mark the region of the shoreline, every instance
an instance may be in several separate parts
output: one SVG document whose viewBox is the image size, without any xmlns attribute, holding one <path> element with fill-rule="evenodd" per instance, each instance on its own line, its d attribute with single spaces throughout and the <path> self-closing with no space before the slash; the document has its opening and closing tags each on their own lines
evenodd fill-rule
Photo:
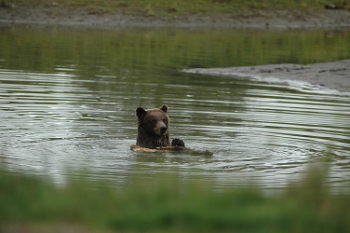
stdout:
<svg viewBox="0 0 350 233">
<path fill-rule="evenodd" d="M 33 8 L 29 8 L 22 6 L 12 8 L 0 7 L 0 24 L 6 25 L 54 26 L 71 27 L 98 29 L 114 29 L 137 28 L 162 28 L 166 27 L 181 28 L 206 28 L 211 29 L 215 28 L 220 29 L 285 29 L 350 28 L 350 11 L 344 10 L 328 10 L 324 9 L 314 10 L 246 10 L 239 13 L 221 14 L 217 15 L 213 14 L 202 14 L 184 15 L 168 14 L 156 16 L 137 15 L 116 13 L 97 14 L 86 10 L 79 9 L 65 8 L 57 6 L 41 6 Z"/>
<path fill-rule="evenodd" d="M 288 80 L 311 84 L 322 89 L 326 89 L 339 91 L 339 94 L 343 94 L 350 95 L 350 59 L 346 60 L 342 60 L 334 62 L 318 63 L 305 65 L 293 64 L 275 64 L 255 66 L 248 66 L 224 68 L 201 68 L 187 69 L 182 71 L 189 73 L 216 75 L 223 75 L 245 77 L 271 82 L 286 81 L 288 84 Z"/>
</svg>

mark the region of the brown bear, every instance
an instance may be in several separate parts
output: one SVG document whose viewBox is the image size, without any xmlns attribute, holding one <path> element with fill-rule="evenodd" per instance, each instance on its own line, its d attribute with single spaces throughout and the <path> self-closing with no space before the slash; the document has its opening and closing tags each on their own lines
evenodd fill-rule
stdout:
<svg viewBox="0 0 350 233">
<path fill-rule="evenodd" d="M 161 107 L 152 109 L 145 110 L 144 108 L 140 107 L 136 109 L 136 114 L 138 118 L 138 132 L 136 145 L 140 147 L 151 148 L 161 147 L 165 147 L 170 145 L 169 129 L 169 118 L 167 114 L 168 106 L 164 104 Z M 184 142 L 180 139 L 174 138 L 171 145 L 176 147 L 180 146 L 184 147 Z"/>
</svg>

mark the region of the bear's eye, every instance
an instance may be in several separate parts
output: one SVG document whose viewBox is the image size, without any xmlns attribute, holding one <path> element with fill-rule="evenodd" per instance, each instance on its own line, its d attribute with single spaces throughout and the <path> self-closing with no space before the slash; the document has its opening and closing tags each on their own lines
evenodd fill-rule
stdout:
<svg viewBox="0 0 350 233">
<path fill-rule="evenodd" d="M 162 118 L 162 121 L 165 122 L 165 118 Z"/>
</svg>

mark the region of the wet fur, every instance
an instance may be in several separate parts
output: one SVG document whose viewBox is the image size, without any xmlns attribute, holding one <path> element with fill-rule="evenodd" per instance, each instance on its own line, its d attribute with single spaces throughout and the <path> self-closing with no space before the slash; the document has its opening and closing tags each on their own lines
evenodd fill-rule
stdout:
<svg viewBox="0 0 350 233">
<path fill-rule="evenodd" d="M 169 132 L 169 118 L 166 113 L 168 108 L 164 103 L 161 107 L 153 109 L 146 110 L 140 107 L 136 109 L 136 114 L 138 118 L 138 128 L 137 143 L 136 141 L 137 146 L 148 148 L 154 148 L 159 147 L 166 146 L 170 145 Z M 164 132 L 165 128 L 166 126 L 166 131 Z"/>
</svg>

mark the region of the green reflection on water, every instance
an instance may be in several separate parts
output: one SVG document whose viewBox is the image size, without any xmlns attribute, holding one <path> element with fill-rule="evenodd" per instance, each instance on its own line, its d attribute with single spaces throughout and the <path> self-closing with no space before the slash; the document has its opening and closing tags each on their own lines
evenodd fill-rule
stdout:
<svg viewBox="0 0 350 233">
<path fill-rule="evenodd" d="M 81 74 L 88 75 L 92 72 L 123 74 L 137 72 L 143 72 L 149 74 L 168 68 L 177 69 L 196 67 L 222 67 L 276 63 L 299 63 L 303 64 L 338 60 L 350 57 L 350 31 L 318 31 L 314 30 L 308 31 L 303 30 L 275 31 L 264 30 L 260 31 L 246 30 L 177 30 L 173 29 L 153 30 L 96 31 L 82 30 L 69 30 L 57 28 L 39 29 L 35 30 L 22 28 L 0 28 L 0 66 L 4 69 L 12 69 L 30 71 L 55 72 L 58 67 L 80 69 Z"/>
</svg>

